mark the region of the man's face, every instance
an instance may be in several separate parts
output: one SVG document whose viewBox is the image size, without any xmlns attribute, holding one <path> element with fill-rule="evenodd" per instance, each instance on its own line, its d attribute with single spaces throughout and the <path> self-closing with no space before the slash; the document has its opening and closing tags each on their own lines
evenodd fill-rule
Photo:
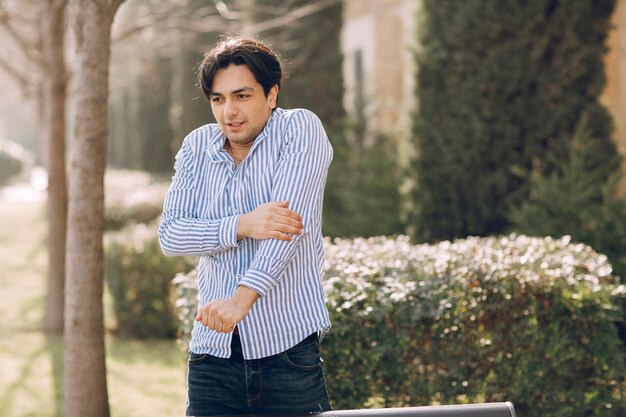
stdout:
<svg viewBox="0 0 626 417">
<path fill-rule="evenodd" d="M 265 126 L 276 104 L 278 86 L 274 86 L 266 98 L 262 87 L 256 80 L 253 74 L 246 65 L 232 65 L 218 70 L 214 76 L 210 98 L 211 106 L 214 117 L 231 144 L 240 145 L 247 145 L 252 143 Z"/>
</svg>

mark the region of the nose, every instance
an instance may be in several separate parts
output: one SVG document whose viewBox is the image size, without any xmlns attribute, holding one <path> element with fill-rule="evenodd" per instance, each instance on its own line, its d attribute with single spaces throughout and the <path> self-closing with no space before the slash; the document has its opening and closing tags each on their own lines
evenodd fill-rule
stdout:
<svg viewBox="0 0 626 417">
<path fill-rule="evenodd" d="M 236 116 L 238 112 L 238 109 L 235 102 L 233 100 L 229 100 L 227 99 L 224 104 L 223 113 L 225 118 L 230 119 Z"/>
</svg>

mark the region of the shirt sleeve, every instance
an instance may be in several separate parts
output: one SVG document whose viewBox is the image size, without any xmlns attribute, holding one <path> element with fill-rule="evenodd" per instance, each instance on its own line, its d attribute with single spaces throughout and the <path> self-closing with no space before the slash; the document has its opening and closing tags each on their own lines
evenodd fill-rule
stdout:
<svg viewBox="0 0 626 417">
<path fill-rule="evenodd" d="M 288 201 L 288 207 L 299 214 L 303 218 L 304 229 L 302 234 L 294 237 L 289 241 L 270 239 L 263 240 L 257 251 L 250 267 L 240 282 L 241 285 L 251 288 L 262 296 L 268 293 L 278 282 L 287 266 L 293 259 L 300 241 L 310 233 L 321 233 L 321 219 L 324 188 L 328 170 L 332 157 L 332 149 L 320 120 L 311 112 L 302 109 L 293 115 L 286 130 L 286 142 L 280 153 L 272 194 L 272 201 Z"/>
<path fill-rule="evenodd" d="M 235 215 L 213 220 L 197 218 L 197 203 L 196 182 L 194 166 L 196 159 L 190 144 L 190 137 L 187 137 L 176 157 L 174 178 L 165 198 L 164 207 L 158 234 L 160 244 L 163 252 L 168 255 L 206 256 L 237 246 L 237 228 L 239 215 Z"/>
</svg>

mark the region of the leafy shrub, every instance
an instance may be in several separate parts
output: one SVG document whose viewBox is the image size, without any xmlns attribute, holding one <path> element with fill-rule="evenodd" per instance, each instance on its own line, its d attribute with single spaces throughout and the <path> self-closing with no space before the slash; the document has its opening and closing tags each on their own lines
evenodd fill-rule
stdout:
<svg viewBox="0 0 626 417">
<path fill-rule="evenodd" d="M 11 178 L 19 174 L 22 170 L 23 166 L 22 162 L 18 159 L 5 152 L 0 151 L 0 185 L 6 184 Z"/>
<path fill-rule="evenodd" d="M 348 127 L 333 137 L 334 158 L 339 162 L 332 163 L 329 171 L 324 203 L 323 230 L 326 236 L 337 237 L 390 235 L 401 233 L 404 229 L 401 211 L 401 199 L 400 192 L 401 180 L 396 140 L 389 136 L 378 135 L 367 142 L 364 130 L 365 124 Z"/>
<path fill-rule="evenodd" d="M 192 259 L 183 257 L 166 257 L 161 251 L 157 237 L 157 223 L 134 225 L 108 235 L 105 256 L 105 264 L 106 280 L 113 299 L 113 306 L 120 335 L 140 338 L 163 337 L 175 337 L 178 325 L 174 308 L 174 296 L 171 290 L 171 277 L 180 271 L 190 271 L 193 267 Z"/>
<path fill-rule="evenodd" d="M 555 169 L 549 176 L 543 176 L 536 172 L 532 175 L 530 183 L 530 198 L 524 204 L 510 208 L 509 215 L 514 229 L 518 232 L 530 235 L 557 235 L 570 234 L 575 241 L 584 243 L 607 255 L 617 275 L 621 277 L 622 283 L 626 283 L 626 195 L 618 195 L 618 185 L 621 175 L 620 171 L 621 157 L 617 152 L 610 157 L 597 152 L 598 142 L 590 128 L 588 117 L 582 116 L 572 140 L 563 150 L 561 157 L 553 161 Z M 620 324 L 620 336 L 626 344 L 626 321 Z M 626 300 L 622 308 L 626 312 Z"/>
<path fill-rule="evenodd" d="M 162 212 L 164 198 L 169 186 L 169 182 L 156 181 L 149 173 L 137 171 L 108 170 L 105 179 L 106 194 L 105 209 L 105 225 L 108 230 L 118 230 L 128 224 L 135 223 L 149 223 L 159 217 Z"/>
<path fill-rule="evenodd" d="M 587 117 L 583 116 L 571 141 L 565 147 L 560 158 L 553 158 L 554 171 L 548 177 L 535 172 L 530 181 L 530 198 L 524 203 L 509 210 L 509 215 L 515 231 L 529 235 L 552 236 L 571 235 L 574 240 L 590 245 L 595 249 L 607 255 L 617 274 L 626 282 L 626 196 L 618 196 L 621 158 L 617 151 L 610 158 L 598 152 L 598 141 L 594 136 Z"/>
<path fill-rule="evenodd" d="M 178 273 L 173 281 L 176 291 L 177 298 L 175 304 L 176 309 L 178 316 L 179 322 L 181 326 L 179 330 L 179 340 L 185 352 L 188 350 L 192 330 L 198 308 L 197 301 L 197 268 L 187 273 Z"/>
<path fill-rule="evenodd" d="M 626 297 L 624 285 L 618 285 L 606 257 L 581 244 L 572 244 L 567 236 L 557 240 L 512 235 L 498 238 L 473 238 L 434 245 L 411 245 L 407 237 L 326 241 L 326 288 L 333 327 L 321 345 L 328 364 L 327 376 L 330 393 L 336 408 L 360 408 L 366 406 L 395 406 L 511 400 L 523 416 L 624 416 L 624 347 L 616 333 L 615 323 L 622 317 L 620 306 Z M 193 277 L 181 275 L 177 279 L 178 285 L 185 285 L 185 299 L 179 301 L 190 325 L 196 308 Z M 183 337 L 188 337 L 190 328 L 186 328 Z"/>
<path fill-rule="evenodd" d="M 411 246 L 405 238 L 340 241 L 328 247 L 327 266 L 329 306 L 335 327 L 326 343 L 328 361 L 332 366 L 329 384 L 337 402 L 347 406 L 361 405 L 371 398 L 380 398 L 387 405 L 397 405 L 512 400 L 522 416 L 620 415 L 625 355 L 613 323 L 621 318 L 618 299 L 624 299 L 624 286 L 617 286 L 605 256 L 599 255 L 586 246 L 570 244 L 568 237 L 557 240 L 512 235 L 505 238 L 475 238 L 431 245 Z M 340 382 L 354 380 L 352 386 Z"/>
</svg>

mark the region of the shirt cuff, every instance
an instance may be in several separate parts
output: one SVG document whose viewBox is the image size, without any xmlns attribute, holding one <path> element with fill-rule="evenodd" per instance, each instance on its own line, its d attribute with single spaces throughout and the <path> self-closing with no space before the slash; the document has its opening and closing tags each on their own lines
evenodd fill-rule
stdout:
<svg viewBox="0 0 626 417">
<path fill-rule="evenodd" d="M 257 256 L 254 261 L 251 267 L 246 273 L 239 284 L 251 288 L 262 296 L 265 296 L 278 282 L 284 270 L 284 262 L 279 259 Z"/>
<path fill-rule="evenodd" d="M 232 248 L 237 246 L 237 231 L 238 223 L 240 215 L 233 215 L 221 219 L 219 224 L 218 239 L 219 245 L 224 248 Z"/>
</svg>

